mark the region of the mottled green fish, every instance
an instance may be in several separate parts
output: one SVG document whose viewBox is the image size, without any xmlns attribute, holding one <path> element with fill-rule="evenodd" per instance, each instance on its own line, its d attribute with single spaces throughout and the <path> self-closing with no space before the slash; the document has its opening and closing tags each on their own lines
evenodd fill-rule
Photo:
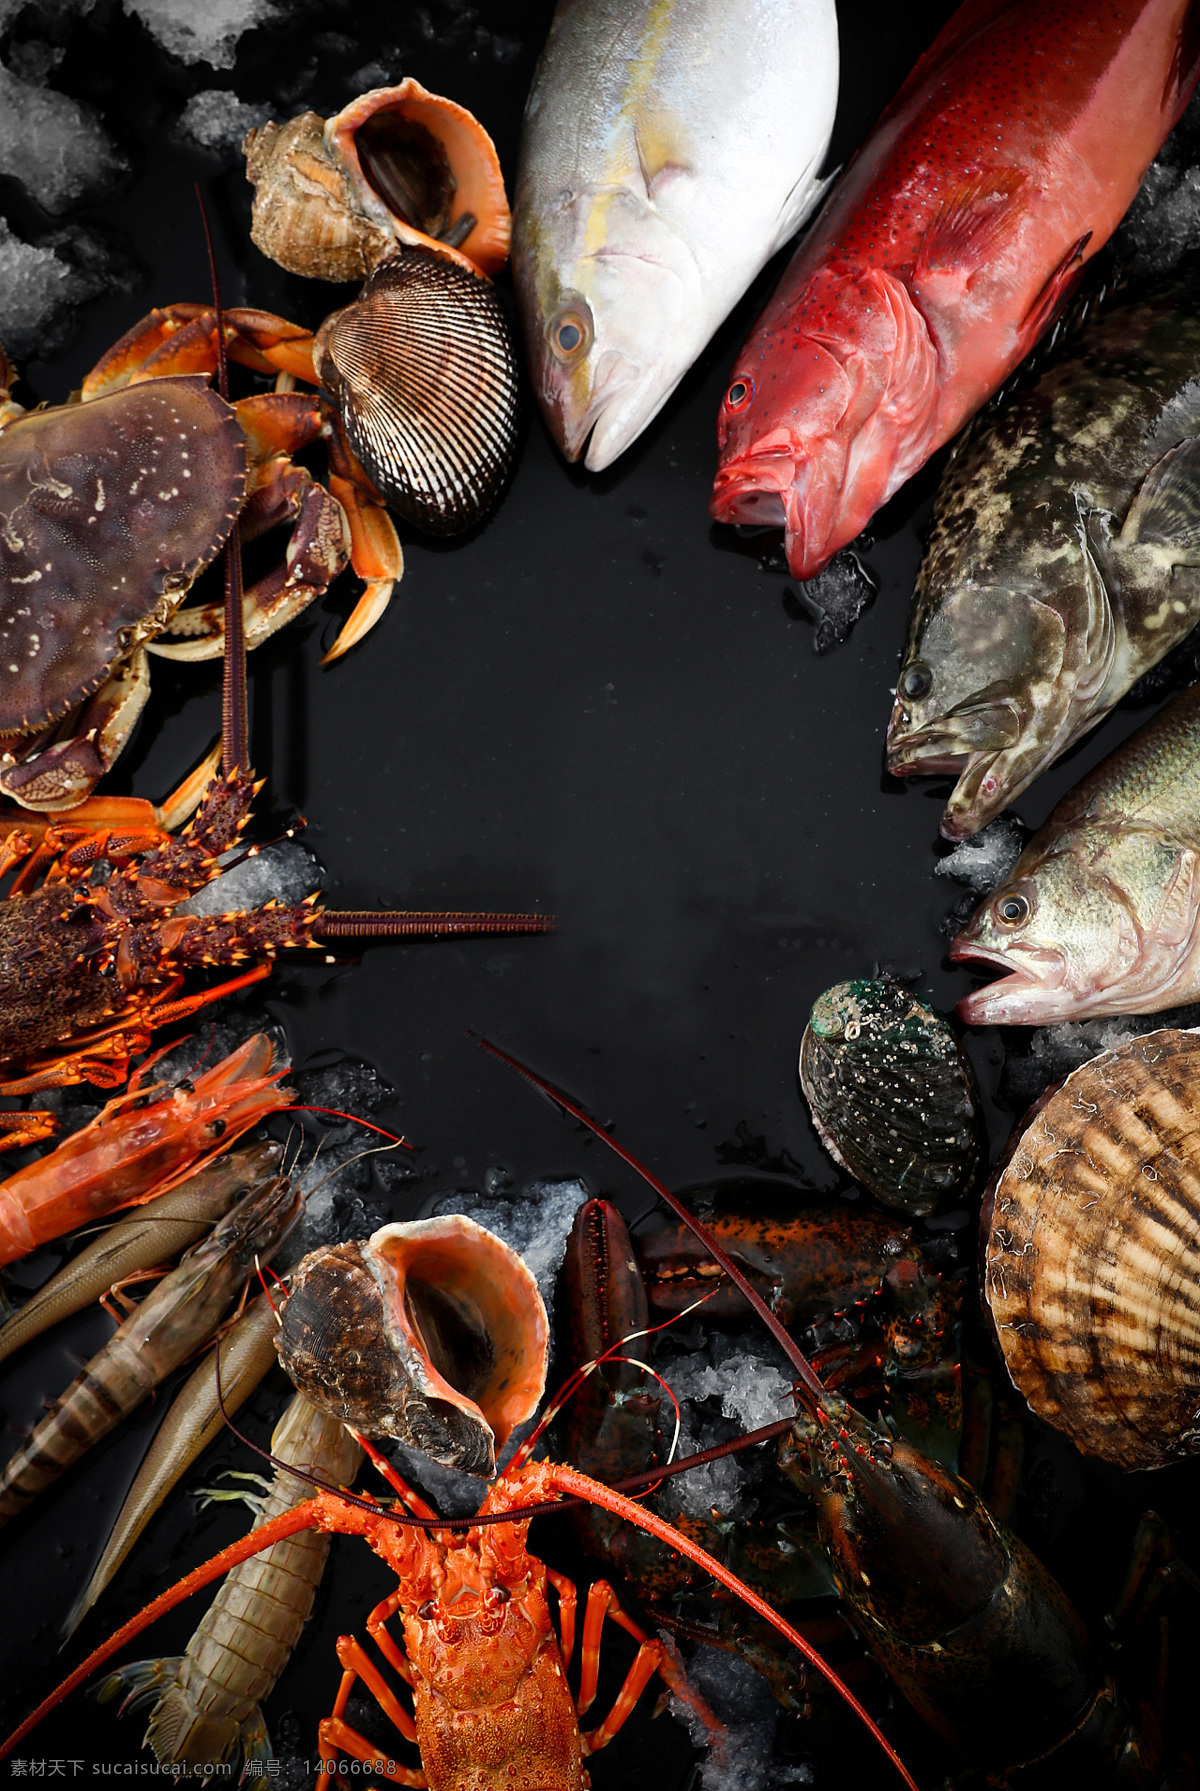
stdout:
<svg viewBox="0 0 1200 1791">
<path fill-rule="evenodd" d="M 961 839 L 980 829 L 1112 708 L 1124 693 L 1200 620 L 1200 261 L 1194 260 L 1154 293 L 1122 298 L 1100 307 L 1056 360 L 977 422 L 959 446 L 939 490 L 932 534 L 919 572 L 887 744 L 888 769 L 895 775 L 952 773 L 958 780 L 940 824 L 946 838 Z"/>
<path fill-rule="evenodd" d="M 1000 967 L 1009 975 L 965 997 L 957 1011 L 967 1023 L 1039 1025 L 1062 1020 L 1155 1012 L 1200 999 L 1200 688 L 1200 683 L 1183 692 L 1070 791 L 1027 846 L 1007 881 L 988 898 L 950 948 L 953 961 Z"/>
</svg>

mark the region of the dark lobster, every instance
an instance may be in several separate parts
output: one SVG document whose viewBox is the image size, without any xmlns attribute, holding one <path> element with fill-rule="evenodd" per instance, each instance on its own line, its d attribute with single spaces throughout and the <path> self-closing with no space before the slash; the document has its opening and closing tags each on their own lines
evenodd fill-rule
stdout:
<svg viewBox="0 0 1200 1791">
<path fill-rule="evenodd" d="M 867 1646 L 901 1693 L 934 1730 L 990 1774 L 1012 1785 L 1086 1783 L 1129 1790 L 1157 1785 L 1161 1769 L 1159 1733 L 1153 1715 L 1131 1710 L 1066 1594 L 1026 1546 L 994 1517 L 972 1486 L 884 1425 L 871 1421 L 822 1385 L 794 1341 L 735 1261 L 701 1227 L 680 1200 L 569 1098 L 486 1040 L 483 1047 L 523 1076 L 620 1156 L 703 1241 L 705 1249 L 756 1311 L 794 1368 L 798 1417 L 780 1425 L 782 1470 L 817 1504 L 820 1534 L 839 1591 Z"/>
</svg>

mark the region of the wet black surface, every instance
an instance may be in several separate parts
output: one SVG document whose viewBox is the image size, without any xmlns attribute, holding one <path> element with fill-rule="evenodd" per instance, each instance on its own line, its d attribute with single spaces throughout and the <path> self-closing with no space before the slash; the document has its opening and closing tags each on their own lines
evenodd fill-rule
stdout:
<svg viewBox="0 0 1200 1791">
<path fill-rule="evenodd" d="M 707 522 L 716 408 L 730 360 L 772 283 L 769 269 L 635 449 L 599 478 L 566 466 L 530 415 L 515 481 L 494 519 L 471 539 L 443 547 L 406 536 L 407 574 L 382 625 L 351 657 L 326 672 L 316 662 L 355 597 L 349 580 L 252 660 L 253 748 L 268 812 L 304 811 L 334 906 L 539 907 L 560 917 L 555 938 L 372 949 L 360 966 L 288 965 L 267 994 L 298 1063 L 334 1049 L 368 1058 L 394 1086 L 422 1184 L 393 1214 L 448 1186 L 479 1186 L 498 1167 L 517 1180 L 577 1172 L 638 1215 L 650 1201 L 627 1171 L 469 1042 L 468 1030 L 487 1033 L 572 1091 L 670 1183 L 697 1183 L 737 1164 L 792 1168 L 822 1190 L 842 1181 L 817 1142 L 797 1087 L 795 1057 L 810 1003 L 828 984 L 890 964 L 946 1009 L 969 985 L 946 961 L 941 923 L 956 889 L 932 876 L 945 783 L 905 785 L 882 775 L 882 745 L 906 607 L 937 472 L 930 467 L 877 518 L 863 559 L 879 591 L 846 644 L 821 658 L 794 586 L 770 561 L 771 537 L 747 542 Z M 245 181 L 171 135 L 185 96 L 207 85 L 233 85 L 242 99 L 330 113 L 350 98 L 349 73 L 376 58 L 477 110 L 512 174 L 519 113 L 552 6 L 482 3 L 472 11 L 434 0 L 426 12 L 313 5 L 279 32 L 249 35 L 232 76 L 166 62 L 137 25 L 109 7 L 70 28 L 59 84 L 94 103 L 136 164 L 125 188 L 84 215 L 116 233 L 144 275 L 138 290 L 94 301 L 64 353 L 28 367 L 25 397 L 56 401 L 151 303 L 207 297 L 207 277 L 191 182 L 204 180 L 214 210 L 225 301 L 254 303 L 314 325 L 343 295 L 282 274 L 250 247 Z M 244 1529 L 243 1514 L 177 1493 L 110 1594 L 61 1658 L 55 1638 L 160 1412 L 144 1411 L 0 1539 L 0 1685 L 5 1715 L 16 1718 L 89 1646 L 172 1578 Z M 1079 1461 L 1067 1446 L 1032 1425 L 1022 1527 L 1090 1616 L 1112 1599 L 1138 1512 L 1151 1501 L 1188 1532 L 1196 1476 L 1180 1471 L 1132 1481 Z M 339 1678 L 331 1647 L 388 1589 L 387 1573 L 357 1543 L 341 1542 L 296 1657 L 266 1713 L 308 1758 Z M 951 6 L 863 3 L 842 6 L 843 82 L 834 160 L 844 160 Z M 151 707 L 111 786 L 159 799 L 189 770 L 219 728 L 218 673 L 157 663 Z M 108 1320 L 93 1312 L 4 1370 L 0 1396 L 10 1441 L 108 1333 Z M 693 1755 L 681 1731 L 643 1712 L 590 1768 L 594 1786 L 682 1786 Z M 819 1784 L 892 1785 L 894 1776 L 848 1718 L 787 1734 Z M 139 1731 L 75 1698 L 22 1754 L 132 1763 Z M 1075 780 L 1145 717 L 1121 711 L 1020 800 L 1022 818 L 1036 826 Z M 903 1711 L 892 1728 L 926 1784 L 954 1765 Z M 996 1089 L 1003 1056 L 995 1033 L 969 1039 L 984 1091 Z M 149 1645 L 179 1651 L 199 1610 L 165 1620 Z M 28 234 L 46 226 L 14 187 L 0 195 L 14 224 Z M 282 1381 L 257 1401 L 249 1426 L 262 1439 L 283 1402 Z M 545 1525 L 542 1551 L 570 1565 L 568 1546 Z M 1012 1118 L 988 1102 L 993 1151 Z M 246 1459 L 222 1442 L 214 1465 Z"/>
</svg>

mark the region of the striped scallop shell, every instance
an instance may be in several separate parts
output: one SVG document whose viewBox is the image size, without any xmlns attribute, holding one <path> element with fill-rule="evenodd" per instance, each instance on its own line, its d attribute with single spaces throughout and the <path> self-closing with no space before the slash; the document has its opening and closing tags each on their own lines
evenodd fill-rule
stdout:
<svg viewBox="0 0 1200 1791">
<path fill-rule="evenodd" d="M 1036 1413 L 1069 1436 L 1081 1450 L 1125 1469 L 1153 1468 L 1200 1451 L 1200 1036 L 1166 1028 L 1130 1042 L 1083 1065 L 1039 1106 L 994 1182 L 984 1209 L 985 1295 L 1011 1378 Z"/>
<path fill-rule="evenodd" d="M 469 529 L 485 515 L 507 477 L 516 448 L 517 362 L 508 327 L 491 284 L 431 249 L 404 248 L 380 265 L 356 303 L 328 317 L 316 339 L 316 364 L 320 380 L 339 408 L 352 448 L 392 508 L 403 518 L 432 534 L 451 535 Z"/>
</svg>

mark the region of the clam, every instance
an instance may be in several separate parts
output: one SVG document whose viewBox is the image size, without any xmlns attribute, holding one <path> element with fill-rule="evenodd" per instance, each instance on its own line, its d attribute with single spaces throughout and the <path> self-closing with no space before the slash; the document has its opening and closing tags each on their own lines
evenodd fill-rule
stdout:
<svg viewBox="0 0 1200 1791">
<path fill-rule="evenodd" d="M 296 1269 L 275 1344 L 285 1370 L 311 1403 L 370 1437 L 390 1436 L 421 1449 L 439 1463 L 487 1478 L 495 1472 L 496 1456 L 514 1429 L 532 1416 L 544 1390 L 548 1352 L 548 1322 L 536 1281 L 510 1246 L 465 1216 L 450 1216 L 383 1227 L 367 1240 L 323 1247 L 307 1255 Z"/>
<path fill-rule="evenodd" d="M 972 1068 L 947 1020 L 898 982 L 877 978 L 834 985 L 815 1002 L 800 1046 L 799 1075 L 820 1139 L 836 1161 L 884 1203 L 911 1216 L 922 1216 L 969 1190 L 975 1176 L 982 1144 L 980 1104 Z"/>
<path fill-rule="evenodd" d="M 282 125 L 270 123 L 250 132 L 244 142 L 248 177 L 255 188 L 251 234 L 260 250 L 292 273 L 334 281 L 364 279 L 400 246 L 424 245 L 470 269 L 491 277 L 507 260 L 511 223 L 499 162 L 491 139 L 469 112 L 408 79 L 396 86 L 370 90 L 327 121 L 309 111 Z"/>
<path fill-rule="evenodd" d="M 399 249 L 378 267 L 355 302 L 327 318 L 315 338 L 314 355 L 318 377 L 340 413 L 353 450 L 393 510 L 418 527 L 439 535 L 458 534 L 478 522 L 499 493 L 515 456 L 518 381 L 516 356 L 506 322 L 491 284 L 436 252 L 417 247 Z"/>
<path fill-rule="evenodd" d="M 1124 1469 L 1153 1468 L 1200 1452 L 1200 1036 L 1166 1028 L 1135 1039 L 1082 1065 L 1036 1107 L 1010 1155 L 997 1171 L 984 1206 L 985 1297 L 1009 1374 L 1034 1411 L 1086 1452 Z"/>
</svg>

